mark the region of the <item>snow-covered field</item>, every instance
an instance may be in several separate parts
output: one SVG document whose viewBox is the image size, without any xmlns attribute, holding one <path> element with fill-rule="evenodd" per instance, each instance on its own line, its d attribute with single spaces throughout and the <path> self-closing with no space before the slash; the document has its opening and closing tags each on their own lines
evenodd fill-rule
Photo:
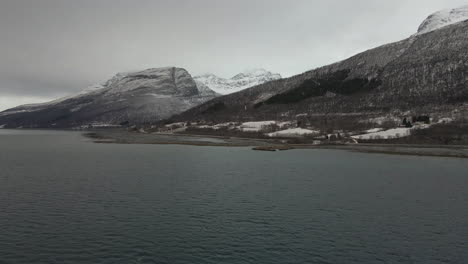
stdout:
<svg viewBox="0 0 468 264">
<path fill-rule="evenodd" d="M 400 117 L 397 117 L 390 115 L 386 116 L 373 118 L 367 119 L 369 120 L 363 120 L 359 122 L 364 123 L 372 123 L 377 125 L 381 125 L 386 122 L 389 122 L 400 123 L 401 121 Z"/>
<path fill-rule="evenodd" d="M 306 129 L 300 128 L 290 128 L 292 129 L 288 129 L 275 132 L 267 134 L 268 136 L 273 137 L 300 137 L 308 135 L 319 135 L 320 133 L 320 131 Z"/>
<path fill-rule="evenodd" d="M 312 128 L 297 128 L 295 122 L 287 122 L 281 121 L 269 120 L 267 121 L 260 121 L 239 123 L 231 122 L 207 125 L 199 124 L 192 124 L 195 128 L 212 129 L 217 130 L 221 129 L 236 130 L 244 132 L 254 132 L 263 133 L 269 137 L 286 138 L 294 138 L 308 136 L 315 136 L 318 138 L 326 139 L 327 134 L 323 134 L 323 131 Z M 333 134 L 328 134 L 328 138 L 332 138 L 334 136 L 338 138 L 350 139 L 354 140 L 390 139 L 406 137 L 411 135 L 411 131 L 428 128 L 432 125 L 417 122 L 412 128 L 400 127 L 386 129 L 378 127 L 359 132 L 360 131 L 351 131 L 335 130 Z M 438 121 L 432 124 L 448 123 L 452 122 L 453 118 L 439 118 Z M 174 126 L 178 127 L 182 126 L 186 127 L 188 125 L 184 123 L 173 123 L 165 126 L 170 127 Z"/>
<path fill-rule="evenodd" d="M 374 139 L 385 139 L 398 138 L 405 137 L 410 135 L 411 128 L 396 128 L 387 130 L 382 131 L 374 132 L 367 133 L 362 135 L 352 136 L 352 138 L 357 139 L 367 140 Z M 376 130 L 367 130 L 370 131 L 378 131 Z"/>
<path fill-rule="evenodd" d="M 248 122 L 242 123 L 239 127 L 240 130 L 246 132 L 259 132 L 263 130 L 268 126 L 274 125 L 278 122 L 274 121 L 260 121 L 256 122 Z"/>
<path fill-rule="evenodd" d="M 218 124 L 213 126 L 214 129 L 231 128 L 235 127 L 236 124 L 232 122 L 227 122 L 229 123 L 224 123 Z"/>
<path fill-rule="evenodd" d="M 385 129 L 379 128 L 372 128 L 374 129 L 370 129 L 364 132 L 368 133 L 375 133 L 383 131 Z"/>
<path fill-rule="evenodd" d="M 448 124 L 453 122 L 454 121 L 453 118 L 440 118 L 438 121 L 439 124 Z"/>
<path fill-rule="evenodd" d="M 432 125 L 424 124 L 417 124 L 411 128 L 402 127 L 385 130 L 381 128 L 376 128 L 368 130 L 367 130 L 365 134 L 360 135 L 352 136 L 353 139 L 360 139 L 364 140 L 377 139 L 389 139 L 406 137 L 410 135 L 412 130 L 422 129 L 426 129 L 430 127 Z"/>
<path fill-rule="evenodd" d="M 186 123 L 184 122 L 177 122 L 179 123 L 174 123 L 165 125 L 165 127 L 170 128 L 175 128 L 182 127 L 186 126 Z"/>
</svg>

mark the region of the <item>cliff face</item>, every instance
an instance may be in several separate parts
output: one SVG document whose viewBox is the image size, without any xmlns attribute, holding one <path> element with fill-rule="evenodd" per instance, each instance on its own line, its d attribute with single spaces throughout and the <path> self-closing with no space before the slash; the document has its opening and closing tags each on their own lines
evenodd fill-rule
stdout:
<svg viewBox="0 0 468 264">
<path fill-rule="evenodd" d="M 460 107 L 465 107 L 468 102 L 468 20 L 436 29 L 424 34 L 417 34 L 402 41 L 382 46 L 359 54 L 341 62 L 320 68 L 289 78 L 271 82 L 236 93 L 218 98 L 186 112 L 174 119 L 177 120 L 208 120 L 217 122 L 251 120 L 294 119 L 297 115 L 314 116 L 335 114 L 354 115 L 381 115 L 391 112 L 409 112 L 429 114 L 438 112 L 455 110 Z"/>
<path fill-rule="evenodd" d="M 32 128 L 38 127 L 43 128 L 52 128 L 86 126 L 90 124 L 95 125 L 115 125 L 123 122 L 126 123 L 137 124 L 156 121 L 184 111 L 192 107 L 207 101 L 215 97 L 216 93 L 208 89 L 200 91 L 189 73 L 184 69 L 172 67 L 151 69 L 132 73 L 118 74 L 104 84 L 85 91 L 77 95 L 42 104 L 20 106 L 0 113 L 0 124 L 7 128 L 15 128 L 19 127 Z"/>
</svg>

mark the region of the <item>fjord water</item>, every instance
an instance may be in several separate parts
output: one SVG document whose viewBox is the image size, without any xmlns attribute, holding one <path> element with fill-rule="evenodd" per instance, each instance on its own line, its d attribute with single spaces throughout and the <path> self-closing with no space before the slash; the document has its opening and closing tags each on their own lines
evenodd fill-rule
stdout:
<svg viewBox="0 0 468 264">
<path fill-rule="evenodd" d="M 274 153 L 253 151 L 248 148 L 200 147 L 168 145 L 137 145 L 93 144 L 76 132 L 0 130 L 0 263 L 426 263 L 466 263 L 468 258 L 468 162 L 463 159 L 438 158 L 368 154 L 331 150 L 298 150 Z"/>
</svg>

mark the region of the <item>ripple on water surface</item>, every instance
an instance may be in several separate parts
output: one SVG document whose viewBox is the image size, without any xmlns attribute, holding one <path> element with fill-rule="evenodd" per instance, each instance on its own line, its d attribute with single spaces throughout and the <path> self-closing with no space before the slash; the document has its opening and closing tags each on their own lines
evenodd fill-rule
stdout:
<svg viewBox="0 0 468 264">
<path fill-rule="evenodd" d="M 0 134 L 0 257 L 0 263 L 467 263 L 468 213 L 468 164 L 462 159 L 395 156 L 326 150 L 298 150 L 274 153 L 254 152 L 247 148 L 223 148 L 182 146 L 93 144 L 74 132 L 11 132 Z"/>
</svg>

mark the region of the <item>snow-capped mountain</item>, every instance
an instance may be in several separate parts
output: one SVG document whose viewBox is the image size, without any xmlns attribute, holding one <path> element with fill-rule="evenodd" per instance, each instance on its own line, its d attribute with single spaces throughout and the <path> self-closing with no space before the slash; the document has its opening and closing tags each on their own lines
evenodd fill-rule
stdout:
<svg viewBox="0 0 468 264">
<path fill-rule="evenodd" d="M 432 14 L 425 20 L 423 22 L 419 27 L 417 35 L 424 34 L 441 28 L 446 26 L 468 20 L 468 5 L 462 7 L 453 9 L 448 9 L 439 11 Z"/>
<path fill-rule="evenodd" d="M 15 128 L 17 127 L 40 128 L 56 127 L 58 128 L 88 125 L 113 125 L 123 123 L 139 123 L 155 121 L 174 115 L 218 96 L 215 92 L 206 88 L 198 88 L 192 77 L 185 69 L 172 67 L 148 69 L 143 71 L 127 73 L 119 73 L 103 84 L 94 85 L 75 95 L 66 97 L 45 103 L 19 106 L 0 113 L 0 126 Z"/>
<path fill-rule="evenodd" d="M 196 82 L 199 87 L 207 87 L 212 90 L 220 94 L 230 94 L 258 85 L 271 81 L 277 80 L 282 78 L 280 74 L 273 73 L 262 69 L 254 69 L 252 70 L 248 70 L 238 74 L 233 77 L 228 79 L 219 77 L 213 74 L 206 74 L 194 77 Z"/>
</svg>

